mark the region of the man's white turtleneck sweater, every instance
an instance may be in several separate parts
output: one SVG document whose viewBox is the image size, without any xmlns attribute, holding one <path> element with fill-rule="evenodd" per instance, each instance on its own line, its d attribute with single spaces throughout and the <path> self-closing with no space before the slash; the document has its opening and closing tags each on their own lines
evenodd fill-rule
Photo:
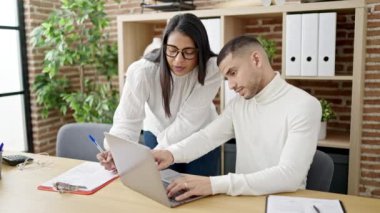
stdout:
<svg viewBox="0 0 380 213">
<path fill-rule="evenodd" d="M 274 79 L 254 97 L 248 100 L 241 97 L 233 99 L 222 114 L 205 128 L 180 142 L 167 148 L 173 155 L 175 163 L 189 162 L 203 155 L 231 138 L 235 137 L 237 149 L 236 168 L 236 173 L 220 176 L 211 177 L 212 194 L 225 193 L 231 195 L 260 195 L 304 189 L 306 184 L 306 176 L 316 149 L 321 116 L 321 107 L 318 100 L 304 91 L 289 84 L 280 77 L 278 72 Z"/>
</svg>

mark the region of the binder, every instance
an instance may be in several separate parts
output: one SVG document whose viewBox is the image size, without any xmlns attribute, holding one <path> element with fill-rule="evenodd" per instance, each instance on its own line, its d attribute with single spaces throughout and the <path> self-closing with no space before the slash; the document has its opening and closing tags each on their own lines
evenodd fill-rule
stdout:
<svg viewBox="0 0 380 213">
<path fill-rule="evenodd" d="M 336 37 L 336 32 L 337 12 L 332 12 L 330 13 L 319 13 L 319 37 L 318 46 L 319 44 L 318 51 L 318 76 L 335 76 L 335 59 Z"/>
<path fill-rule="evenodd" d="M 311 13 L 309 14 L 302 14 L 302 31 L 301 54 L 301 76 L 317 76 L 318 54 L 318 21 L 319 13 Z"/>
<path fill-rule="evenodd" d="M 94 193 L 102 188 L 111 182 L 119 176 L 112 172 L 106 170 L 97 162 L 85 162 L 65 172 L 60 175 L 53 178 L 46 182 L 39 185 L 37 189 L 41 190 L 50 191 L 60 191 L 55 188 L 57 182 L 66 188 L 62 191 L 69 193 L 85 195 L 89 195 Z"/>
<path fill-rule="evenodd" d="M 221 23 L 220 18 L 213 18 L 209 19 L 201 19 L 202 22 L 206 29 L 208 35 L 210 46 L 212 51 L 217 54 L 220 52 L 221 48 Z"/>
<path fill-rule="evenodd" d="M 285 74 L 288 76 L 300 76 L 301 74 L 301 27 L 302 21 L 301 23 L 302 18 L 301 14 L 293 14 L 291 15 L 287 15 L 286 18 L 286 55 Z"/>
</svg>

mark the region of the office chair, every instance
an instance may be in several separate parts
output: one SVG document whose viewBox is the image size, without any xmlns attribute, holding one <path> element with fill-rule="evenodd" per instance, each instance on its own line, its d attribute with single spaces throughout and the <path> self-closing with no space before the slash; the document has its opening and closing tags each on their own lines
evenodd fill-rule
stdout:
<svg viewBox="0 0 380 213">
<path fill-rule="evenodd" d="M 109 132 L 112 125 L 111 124 L 89 123 L 69 123 L 71 124 L 66 124 L 61 127 L 58 132 L 56 150 L 57 156 L 62 157 L 78 159 L 92 161 L 98 161 L 96 155 L 99 151 L 94 144 L 89 141 L 88 135 L 91 134 L 95 139 L 99 145 L 103 148 L 104 132 Z"/>
<path fill-rule="evenodd" d="M 332 158 L 327 154 L 319 150 L 316 150 L 316 152 L 314 156 L 313 161 L 310 167 L 307 177 L 306 189 L 313 190 L 321 191 L 325 191 L 328 192 L 330 188 L 331 183 L 334 171 L 334 164 Z"/>
</svg>

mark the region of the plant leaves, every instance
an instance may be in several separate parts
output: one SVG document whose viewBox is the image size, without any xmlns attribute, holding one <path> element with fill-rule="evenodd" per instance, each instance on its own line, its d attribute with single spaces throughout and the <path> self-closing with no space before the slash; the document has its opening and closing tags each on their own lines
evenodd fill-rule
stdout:
<svg viewBox="0 0 380 213">
<path fill-rule="evenodd" d="M 114 112 L 117 106 L 119 97 L 116 88 L 113 88 L 110 80 L 117 75 L 117 47 L 115 42 L 111 42 L 105 29 L 109 24 L 109 20 L 104 10 L 105 0 L 61 0 L 61 7 L 53 11 L 45 21 L 34 29 L 31 34 L 31 42 L 34 48 L 43 48 L 44 58 L 42 73 L 37 75 L 32 87 L 37 97 L 37 104 L 42 105 L 41 116 L 48 116 L 51 110 L 57 110 L 64 115 L 71 109 L 76 121 L 97 122 L 104 122 L 111 123 Z M 78 90 L 71 88 L 68 80 L 64 75 L 63 67 L 84 72 L 80 82 L 85 82 L 85 92 L 83 93 Z M 100 81 L 100 75 L 105 75 L 106 81 Z M 91 81 L 87 80 L 87 75 L 90 75 Z M 96 71 L 95 78 L 92 71 Z"/>
</svg>

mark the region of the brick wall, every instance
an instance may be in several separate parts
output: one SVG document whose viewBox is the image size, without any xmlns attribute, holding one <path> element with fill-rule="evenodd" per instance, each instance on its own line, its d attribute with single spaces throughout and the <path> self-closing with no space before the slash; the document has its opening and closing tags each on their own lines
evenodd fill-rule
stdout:
<svg viewBox="0 0 380 213">
<path fill-rule="evenodd" d="M 37 73 L 41 73 L 42 66 L 43 54 L 39 51 L 37 51 L 30 46 L 30 32 L 44 20 L 47 18 L 49 13 L 55 8 L 59 7 L 59 1 L 41 0 L 24 0 L 25 16 L 25 24 L 27 36 L 27 52 L 29 76 L 29 83 L 31 86 Z M 73 120 L 70 115 L 63 117 L 59 116 L 58 112 L 51 112 L 49 118 L 45 119 L 42 119 L 39 113 L 41 108 L 36 105 L 36 98 L 35 94 L 31 94 L 31 114 L 34 149 L 35 153 L 47 152 L 50 154 L 55 154 L 56 137 L 58 128 L 65 123 Z"/>
<path fill-rule="evenodd" d="M 365 77 L 365 89 L 363 123 L 363 134 L 362 145 L 360 194 L 365 196 L 380 197 L 380 3 L 376 0 L 367 0 L 371 12 L 368 16 L 367 51 Z M 333 107 L 339 117 L 329 124 L 329 130 L 345 131 L 349 129 L 351 94 L 351 82 L 321 81 L 290 81 L 294 84 L 320 98 L 325 98 L 333 103 Z M 35 153 L 48 152 L 55 155 L 55 145 L 57 130 L 65 123 L 74 121 L 70 116 L 61 117 L 57 112 L 52 112 L 48 119 L 42 119 L 39 114 L 40 108 L 36 106 L 35 95 L 31 94 L 31 99 L 33 134 Z M 353 14 L 338 13 L 337 41 L 338 45 L 336 66 L 337 74 L 350 74 L 352 70 L 353 21 L 354 22 Z M 245 34 L 259 34 L 275 40 L 278 48 L 278 54 L 275 58 L 273 66 L 275 70 L 281 70 L 281 45 L 282 19 L 278 18 L 272 18 L 246 19 Z M 25 7 L 26 29 L 28 41 L 31 30 L 46 18 L 51 10 L 59 6 L 59 0 L 24 0 Z M 116 16 L 122 14 L 140 13 L 140 0 L 125 0 L 118 4 L 108 0 L 106 7 L 111 23 L 109 30 L 111 38 L 116 40 Z M 41 71 L 42 54 L 28 46 L 28 64 L 30 84 L 34 81 L 34 76 Z M 225 0 L 193 0 L 198 9 L 210 9 L 216 4 Z M 157 25 L 155 34 L 159 35 L 165 26 Z M 78 81 L 75 72 L 68 70 L 74 81 Z M 145 13 L 156 13 L 146 9 Z M 217 98 L 214 103 L 220 103 Z"/>
<path fill-rule="evenodd" d="M 369 8 L 368 19 L 367 42 L 367 49 L 365 77 L 364 105 L 363 110 L 363 125 L 361 153 L 361 177 L 359 190 L 361 195 L 380 198 L 380 2 L 377 0 L 366 0 Z"/>
</svg>

